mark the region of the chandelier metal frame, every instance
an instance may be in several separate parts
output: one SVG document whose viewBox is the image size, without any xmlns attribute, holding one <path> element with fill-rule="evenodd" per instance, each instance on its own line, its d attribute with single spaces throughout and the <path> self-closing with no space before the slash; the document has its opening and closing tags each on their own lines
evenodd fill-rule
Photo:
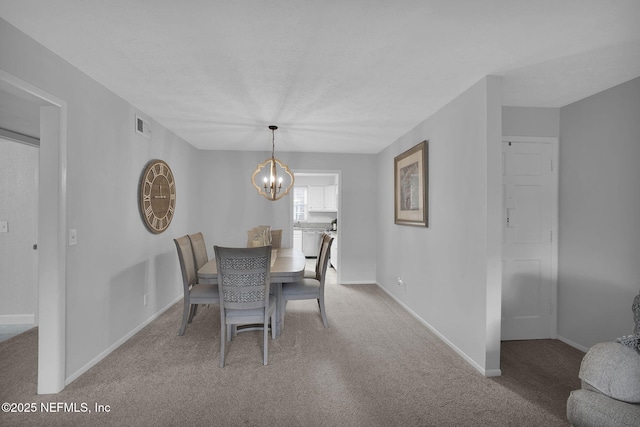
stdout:
<svg viewBox="0 0 640 427">
<path fill-rule="evenodd" d="M 293 186 L 295 179 L 293 174 L 288 166 L 275 157 L 275 131 L 279 128 L 273 124 L 268 127 L 272 132 L 272 153 L 271 157 L 258 165 L 251 178 L 252 183 L 260 195 L 272 201 L 278 200 L 287 195 Z M 278 167 L 286 173 L 290 178 L 290 183 L 286 188 L 282 189 L 282 176 L 278 177 Z M 260 185 L 256 182 L 256 178 L 267 166 L 269 171 L 269 177 L 264 176 L 263 181 Z"/>
</svg>

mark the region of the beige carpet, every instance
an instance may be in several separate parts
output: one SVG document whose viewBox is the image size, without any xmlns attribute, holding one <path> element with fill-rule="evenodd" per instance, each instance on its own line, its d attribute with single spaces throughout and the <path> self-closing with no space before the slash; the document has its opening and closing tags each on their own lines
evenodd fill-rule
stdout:
<svg viewBox="0 0 640 427">
<path fill-rule="evenodd" d="M 67 425 L 142 426 L 213 425 L 220 426 L 566 426 L 565 407 L 569 391 L 580 387 L 577 375 L 582 353 L 555 340 L 503 343 L 502 360 L 503 377 L 492 379 L 483 377 L 375 285 L 344 286 L 332 284 L 327 289 L 328 330 L 324 328 L 314 301 L 293 301 L 287 305 L 283 335 L 269 342 L 269 366 L 262 366 L 261 332 L 245 332 L 227 346 L 226 368 L 219 368 L 219 312 L 216 306 L 201 308 L 182 338 L 177 335 L 181 314 L 181 303 L 177 304 L 57 395 L 36 395 L 37 328 L 0 343 L 0 402 L 36 403 L 37 413 L 0 413 L 0 425 L 13 426 Z M 56 403 L 76 404 L 80 412 L 85 406 L 92 412 L 42 413 L 40 405 Z M 95 413 L 95 404 L 109 405 L 110 413 Z"/>
</svg>

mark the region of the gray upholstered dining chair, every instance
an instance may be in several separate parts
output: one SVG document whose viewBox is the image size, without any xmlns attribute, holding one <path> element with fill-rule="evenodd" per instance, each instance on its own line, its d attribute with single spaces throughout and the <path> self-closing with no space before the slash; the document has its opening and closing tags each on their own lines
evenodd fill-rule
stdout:
<svg viewBox="0 0 640 427">
<path fill-rule="evenodd" d="M 205 242 L 202 233 L 198 231 L 198 233 L 188 235 L 189 239 L 191 243 L 195 262 L 196 271 L 209 261 Z"/>
<path fill-rule="evenodd" d="M 188 235 L 192 247 L 196 271 L 196 272 L 205 264 L 209 261 L 205 242 L 204 238 L 201 232 Z M 191 315 L 190 319 L 197 314 L 198 305 L 194 304 Z M 199 283 L 210 284 L 206 281 L 198 278 L 195 280 Z"/>
<path fill-rule="evenodd" d="M 305 269 L 304 278 L 309 278 L 314 279 L 318 277 L 320 273 L 320 263 L 322 250 L 325 244 L 325 239 L 329 236 L 327 233 L 323 233 L 321 240 L 320 238 L 320 243 L 318 247 L 318 253 L 316 257 L 315 270 L 309 270 Z"/>
<path fill-rule="evenodd" d="M 334 238 L 326 233 L 323 237 L 319 257 L 319 269 L 315 278 L 304 278 L 297 282 L 291 283 L 282 283 L 282 296 L 286 307 L 287 301 L 292 300 L 317 299 L 324 327 L 328 328 L 328 323 L 325 306 L 324 295 L 326 273 L 330 252 L 330 248 Z"/>
<path fill-rule="evenodd" d="M 260 225 L 262 226 L 257 226 L 247 231 L 247 247 L 252 247 L 267 246 L 271 244 L 271 226 Z"/>
<path fill-rule="evenodd" d="M 180 337 L 184 334 L 187 323 L 191 323 L 197 304 L 218 304 L 220 300 L 218 293 L 218 286 L 214 284 L 205 284 L 197 283 L 197 271 L 191 241 L 186 235 L 174 240 L 176 246 L 183 279 L 184 305 L 182 321 L 179 331 Z"/>
<path fill-rule="evenodd" d="M 282 233 L 283 229 L 279 229 L 275 230 L 270 230 L 271 236 L 271 243 L 272 249 L 278 249 L 281 247 Z"/>
<path fill-rule="evenodd" d="M 225 359 L 225 340 L 231 341 L 233 327 L 240 325 L 261 323 L 263 327 L 263 364 L 267 366 L 268 358 L 268 345 L 269 319 L 274 327 L 276 300 L 269 295 L 270 286 L 271 246 L 266 246 L 251 248 L 229 248 L 214 246 L 215 256 L 217 266 L 218 284 L 220 291 L 221 338 L 220 357 L 220 367 L 224 367 Z M 272 338 L 275 338 L 275 328 L 272 326 Z"/>
</svg>

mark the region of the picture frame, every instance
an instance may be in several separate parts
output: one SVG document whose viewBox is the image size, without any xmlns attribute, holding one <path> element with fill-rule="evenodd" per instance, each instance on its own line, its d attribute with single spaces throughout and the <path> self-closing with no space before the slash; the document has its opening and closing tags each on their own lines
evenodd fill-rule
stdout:
<svg viewBox="0 0 640 427">
<path fill-rule="evenodd" d="M 425 140 L 394 158 L 394 213 L 395 224 L 422 227 L 428 227 L 428 146 L 428 140 Z"/>
</svg>

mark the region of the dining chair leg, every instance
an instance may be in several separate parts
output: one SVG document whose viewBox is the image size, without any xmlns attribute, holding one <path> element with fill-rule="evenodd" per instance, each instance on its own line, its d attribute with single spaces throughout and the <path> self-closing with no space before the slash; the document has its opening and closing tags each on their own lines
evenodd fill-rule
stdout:
<svg viewBox="0 0 640 427">
<path fill-rule="evenodd" d="M 320 310 L 322 319 L 324 327 L 328 329 L 328 320 L 326 314 L 324 300 L 325 299 L 321 296 L 322 297 L 318 299 L 318 303 Z"/>
<path fill-rule="evenodd" d="M 276 319 L 275 312 L 271 315 L 271 325 L 272 339 L 275 339 L 276 337 L 276 332 L 275 323 Z"/>
<path fill-rule="evenodd" d="M 191 305 L 188 299 L 185 299 L 181 326 L 180 325 L 179 336 L 185 335 L 184 334 L 186 327 L 187 322 L 189 318 L 190 312 L 190 307 Z"/>
<path fill-rule="evenodd" d="M 275 309 L 276 316 L 276 320 L 275 324 L 276 334 L 278 336 L 281 334 L 284 327 L 284 318 L 286 303 L 283 296 L 282 289 L 282 283 L 277 282 L 271 284 L 272 286 L 273 292 L 276 297 L 276 311 Z"/>
<path fill-rule="evenodd" d="M 225 334 L 226 326 L 224 323 L 224 319 L 221 319 L 223 323 L 221 325 L 221 335 L 220 356 L 220 367 L 223 368 L 225 363 L 225 343 L 226 339 Z"/>
<path fill-rule="evenodd" d="M 197 304 L 192 304 L 190 305 L 188 321 L 189 324 L 192 323 L 192 320 L 195 314 L 195 312 L 197 308 Z"/>
<path fill-rule="evenodd" d="M 269 333 L 268 322 L 265 315 L 265 320 L 263 330 L 263 364 L 267 366 L 268 358 L 268 335 Z"/>
</svg>

